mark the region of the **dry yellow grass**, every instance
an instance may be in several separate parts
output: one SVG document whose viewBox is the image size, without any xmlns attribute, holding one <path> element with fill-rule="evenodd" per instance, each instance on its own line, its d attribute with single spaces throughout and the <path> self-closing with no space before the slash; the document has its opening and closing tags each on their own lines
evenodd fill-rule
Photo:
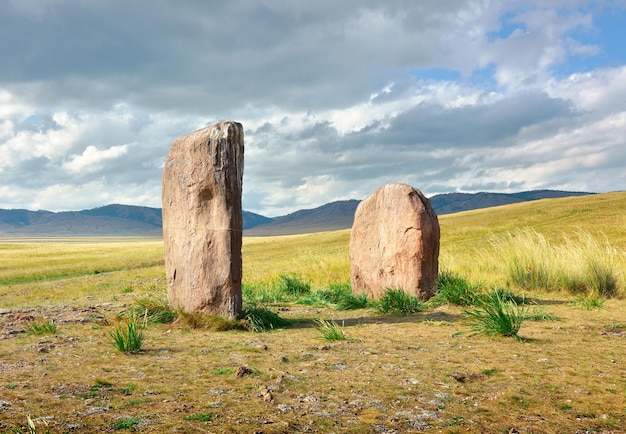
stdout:
<svg viewBox="0 0 626 434">
<path fill-rule="evenodd" d="M 523 340 L 457 334 L 468 330 L 459 308 L 445 306 L 409 316 L 380 316 L 369 310 L 338 312 L 326 308 L 285 305 L 279 312 L 281 316 L 297 320 L 293 328 L 263 333 L 190 330 L 173 324 L 147 326 L 143 353 L 125 356 L 111 345 L 108 333 L 115 315 L 127 308 L 135 297 L 164 294 L 165 284 L 161 262 L 162 242 L 134 242 L 124 243 L 0 245 L 4 259 L 23 251 L 23 261 L 33 267 L 21 280 L 0 284 L 0 432 L 28 432 L 28 415 L 33 420 L 38 433 L 85 432 L 281 432 L 533 432 L 623 432 L 626 425 L 626 302 L 622 299 L 608 299 L 602 309 L 587 311 L 568 304 L 573 297 L 564 293 L 527 293 L 540 304 L 529 309 L 543 309 L 561 320 L 524 322 L 520 332 Z M 553 200 L 442 217 L 442 259 L 447 266 L 474 280 L 504 282 L 498 263 L 489 262 L 490 239 L 529 226 L 556 243 L 563 234 L 583 230 L 593 235 L 606 234 L 614 248 L 624 250 L 626 194 L 621 193 L 574 200 Z M 319 287 L 348 280 L 347 246 L 348 230 L 328 234 L 244 240 L 244 271 L 246 283 L 268 284 L 282 273 L 295 273 Z M 68 258 L 68 275 L 37 279 L 36 262 L 27 252 L 45 252 L 49 247 Z M 329 319 L 342 326 L 352 339 L 330 343 L 323 341 L 312 320 Z M 32 336 L 23 332 L 28 319 L 53 318 L 59 329 L 56 335 Z M 14 279 L 20 272 L 3 268 L 0 273 Z M 250 369 L 238 378 L 237 369 L 244 366 Z M 79 255 L 86 266 L 75 267 Z"/>
<path fill-rule="evenodd" d="M 243 247 L 244 275 L 244 284 L 252 284 L 274 280 L 281 274 L 295 274 L 319 287 L 326 286 L 331 283 L 344 282 L 349 280 L 349 267 L 348 250 L 349 230 L 315 234 L 287 236 L 264 238 L 244 238 Z"/>
</svg>

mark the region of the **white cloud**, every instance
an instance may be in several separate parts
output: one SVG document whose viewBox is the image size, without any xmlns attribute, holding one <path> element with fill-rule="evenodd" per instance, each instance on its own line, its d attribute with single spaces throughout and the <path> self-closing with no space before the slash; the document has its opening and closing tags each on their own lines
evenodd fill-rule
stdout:
<svg viewBox="0 0 626 434">
<path fill-rule="evenodd" d="M 596 112 L 602 114 L 625 110 L 626 104 L 626 65 L 613 68 L 601 68 L 588 72 L 575 73 L 560 81 L 556 80 L 552 81 L 546 88 L 552 95 L 572 100 L 581 110 Z"/>
<path fill-rule="evenodd" d="M 69 160 L 63 164 L 63 167 L 75 173 L 82 173 L 86 172 L 90 173 L 97 172 L 103 169 L 105 164 L 119 158 L 128 152 L 128 146 L 124 145 L 114 146 L 105 150 L 101 150 L 91 144 L 79 155 L 71 155 Z"/>
</svg>

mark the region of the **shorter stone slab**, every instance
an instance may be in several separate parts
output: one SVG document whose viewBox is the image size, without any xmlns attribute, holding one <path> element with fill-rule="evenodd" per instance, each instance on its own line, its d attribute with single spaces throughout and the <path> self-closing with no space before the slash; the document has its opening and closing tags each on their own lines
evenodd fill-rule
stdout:
<svg viewBox="0 0 626 434">
<path fill-rule="evenodd" d="M 418 190 L 406 184 L 392 183 L 380 188 L 360 203 L 356 210 L 350 238 L 349 250 L 352 290 L 357 293 L 365 293 L 372 298 L 379 298 L 388 288 L 399 289 L 426 299 L 433 295 L 437 288 L 440 229 L 437 216 L 427 198 Z"/>
</svg>

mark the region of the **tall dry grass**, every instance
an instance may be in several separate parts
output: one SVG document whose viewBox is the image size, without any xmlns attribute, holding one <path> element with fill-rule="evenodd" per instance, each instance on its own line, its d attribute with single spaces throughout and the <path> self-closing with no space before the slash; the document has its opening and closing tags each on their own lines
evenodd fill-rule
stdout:
<svg viewBox="0 0 626 434">
<path fill-rule="evenodd" d="M 510 284 L 524 289 L 549 291 L 547 292 L 564 291 L 574 294 L 594 293 L 604 297 L 615 297 L 624 290 L 624 275 L 623 271 L 626 260 L 624 253 L 613 247 L 606 238 L 602 241 L 585 231 L 577 231 L 574 236 L 563 236 L 561 240 L 550 241 L 542 234 L 526 227 L 492 241 L 493 255 L 492 260 L 501 261 L 504 273 Z"/>
</svg>

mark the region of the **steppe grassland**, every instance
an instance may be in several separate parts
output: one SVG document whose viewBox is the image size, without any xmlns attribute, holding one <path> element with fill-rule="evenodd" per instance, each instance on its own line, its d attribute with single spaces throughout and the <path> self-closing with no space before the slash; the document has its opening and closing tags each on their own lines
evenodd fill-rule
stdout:
<svg viewBox="0 0 626 434">
<path fill-rule="evenodd" d="M 298 320 L 297 327 L 265 333 L 235 331 L 219 333 L 193 330 L 169 324 L 147 327 L 145 351 L 133 357 L 116 352 L 107 335 L 114 317 L 139 296 L 165 294 L 161 241 L 106 242 L 88 243 L 46 243 L 1 245 L 2 259 L 20 256 L 12 266 L 31 266 L 29 272 L 1 267 L 0 278 L 12 279 L 0 285 L 0 310 L 12 306 L 11 314 L 0 315 L 1 326 L 15 328 L 9 317 L 13 314 L 55 316 L 59 328 L 55 336 L 37 337 L 22 333 L 0 341 L 0 401 L 4 402 L 0 420 L 0 432 L 27 432 L 26 419 L 31 414 L 39 432 L 63 432 L 74 426 L 93 431 L 128 426 L 142 432 L 253 432 L 366 432 L 390 430 L 401 432 L 620 432 L 626 420 L 626 376 L 623 366 L 626 347 L 626 303 L 621 299 L 609 299 L 600 310 L 582 310 L 568 304 L 574 298 L 570 293 L 514 290 L 532 297 L 560 321 L 525 322 L 520 333 L 525 341 L 466 335 L 462 310 L 450 305 L 410 316 L 382 316 L 367 310 L 344 312 L 318 306 L 282 305 L 280 315 Z M 618 253 L 615 266 L 624 270 L 623 254 L 626 238 L 626 193 L 552 200 L 439 217 L 442 228 L 442 267 L 487 285 L 502 286 L 509 280 L 500 247 L 521 228 L 536 231 L 554 246 L 564 245 L 578 233 L 592 234 L 601 245 L 606 238 Z M 349 230 L 324 234 L 244 240 L 244 284 L 270 288 L 281 274 L 294 274 L 320 288 L 349 279 L 347 249 Z M 350 339 L 333 344 L 324 343 L 314 325 L 314 319 L 332 320 L 342 327 Z M 40 274 L 33 264 L 53 251 L 66 257 Z M 234 374 L 240 366 L 248 366 L 253 373 L 238 379 Z M 84 313 L 80 321 L 66 320 Z M 96 311 L 106 319 L 90 316 Z"/>
<path fill-rule="evenodd" d="M 589 251 L 592 245 L 582 243 L 592 237 L 603 256 L 608 246 L 616 251 L 612 258 L 616 271 L 626 269 L 623 254 L 626 248 L 626 192 L 538 201 L 440 216 L 441 234 L 440 269 L 451 270 L 475 282 L 481 282 L 489 286 L 505 286 L 507 282 L 506 252 L 504 248 L 521 235 L 538 234 L 552 247 L 581 245 L 581 253 Z M 7 304 L 11 298 L 7 286 L 23 285 L 27 288 L 40 285 L 63 285 L 66 292 L 72 284 L 86 290 L 85 283 L 79 279 L 73 282 L 66 280 L 77 277 L 104 287 L 110 282 L 114 293 L 114 284 L 134 285 L 140 287 L 154 285 L 153 279 L 163 276 L 163 246 L 161 240 L 136 240 L 126 242 L 115 239 L 100 238 L 59 241 L 8 243 L 0 240 L 0 283 L 4 288 Z M 281 274 L 293 274 L 312 282 L 313 287 L 324 287 L 330 284 L 347 282 L 349 278 L 348 244 L 349 230 L 306 235 L 254 238 L 244 238 L 243 250 L 244 272 L 244 285 L 273 284 Z M 70 299 L 76 299 L 79 292 L 70 294 Z M 137 282 L 132 282 L 133 276 L 137 276 Z M 542 247 L 538 243 L 530 248 Z M 35 302 L 36 296 L 28 300 Z"/>
<path fill-rule="evenodd" d="M 620 276 L 621 288 L 625 288 L 623 272 L 626 268 L 626 192 L 535 201 L 482 210 L 469 211 L 440 217 L 442 231 L 440 268 L 451 269 L 474 281 L 479 281 L 491 286 L 505 285 L 508 279 L 507 264 L 511 263 L 516 249 L 534 249 L 537 257 L 552 256 L 553 264 L 557 267 L 565 266 L 564 273 L 577 268 L 575 262 L 595 253 L 597 257 L 613 261 L 613 271 Z M 571 261 L 569 270 L 563 261 Z M 568 258 L 565 254 L 568 249 L 571 253 Z"/>
<path fill-rule="evenodd" d="M 244 238 L 243 247 L 244 277 L 244 284 L 255 285 L 271 284 L 276 281 L 281 274 L 293 274 L 312 283 L 313 287 L 322 288 L 334 283 L 349 282 L 349 261 L 348 254 L 349 230 L 340 231 L 306 235 L 254 238 Z"/>
<path fill-rule="evenodd" d="M 103 237 L 97 238 L 66 239 L 62 240 L 50 239 L 43 241 L 39 239 L 22 240 L 0 239 L 0 307 L 25 306 L 33 307 L 54 303 L 62 303 L 91 302 L 95 299 L 109 298 L 124 288 L 160 285 L 162 288 L 163 262 L 163 244 L 162 239 L 122 241 Z"/>
</svg>

